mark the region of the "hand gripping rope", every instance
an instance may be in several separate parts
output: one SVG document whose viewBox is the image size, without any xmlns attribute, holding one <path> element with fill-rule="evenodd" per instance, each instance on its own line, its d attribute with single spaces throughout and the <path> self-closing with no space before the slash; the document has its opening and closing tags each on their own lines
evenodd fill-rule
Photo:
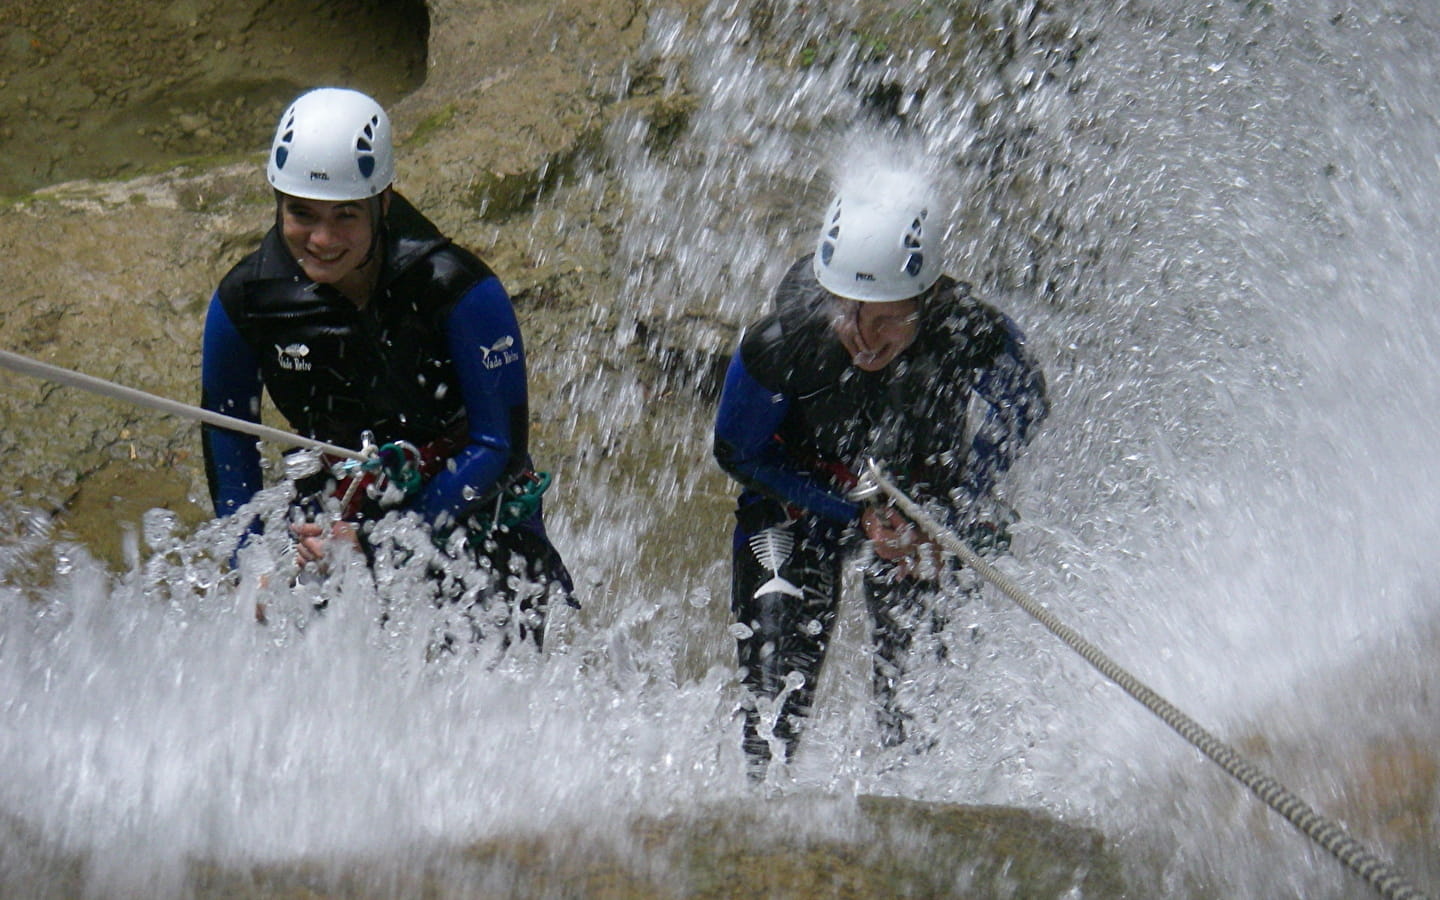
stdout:
<svg viewBox="0 0 1440 900">
<path fill-rule="evenodd" d="M 1099 671 L 1133 697 L 1272 808 L 1354 872 L 1387 900 L 1424 900 L 1427 896 L 1386 862 L 1369 852 L 1338 824 L 1323 817 L 1279 783 L 1263 773 L 1100 651 L 1024 592 L 1014 582 L 975 553 L 949 529 L 945 528 L 889 480 L 873 459 L 867 465 L 866 475 L 875 489 L 868 493 L 885 492 L 905 514 L 969 567 L 1000 590 Z M 851 496 L 864 496 L 864 487 Z"/>
</svg>

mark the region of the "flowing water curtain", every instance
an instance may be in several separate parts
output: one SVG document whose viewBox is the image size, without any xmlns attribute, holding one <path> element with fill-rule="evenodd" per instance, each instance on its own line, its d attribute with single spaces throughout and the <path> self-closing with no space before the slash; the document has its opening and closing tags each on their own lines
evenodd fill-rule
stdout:
<svg viewBox="0 0 1440 900">
<path fill-rule="evenodd" d="M 1020 287 L 1056 298 L 1076 289 L 1081 272 L 1101 255 L 1082 222 L 1088 210 L 1066 208 L 1078 175 L 1067 159 L 1079 128 L 1066 105 L 1079 84 L 1075 69 L 1097 26 L 1083 17 L 1024 4 L 909 4 L 897 11 L 875 4 L 812 4 L 777 2 L 751 5 L 712 4 L 696 22 L 661 14 L 652 23 L 644 59 L 629 88 L 667 98 L 649 118 L 623 117 L 610 132 L 608 148 L 631 205 L 620 242 L 638 329 L 659 342 L 682 345 L 696 336 L 665 336 L 679 322 L 701 326 L 700 349 L 719 353 L 736 325 L 750 317 L 795 255 L 806 250 L 841 166 L 890 162 L 930 169 L 946 189 L 952 250 L 968 276 L 1004 288 Z"/>
</svg>

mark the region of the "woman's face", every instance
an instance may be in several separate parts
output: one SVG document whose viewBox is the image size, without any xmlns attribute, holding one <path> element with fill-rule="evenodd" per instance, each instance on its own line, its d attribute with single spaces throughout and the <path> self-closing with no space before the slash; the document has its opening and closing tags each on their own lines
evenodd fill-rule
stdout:
<svg viewBox="0 0 1440 900">
<path fill-rule="evenodd" d="M 912 344 L 918 333 L 919 305 L 916 299 L 881 302 L 864 302 L 835 298 L 836 310 L 833 326 L 838 337 L 856 367 L 868 372 L 877 372 L 891 363 Z"/>
<path fill-rule="evenodd" d="M 366 201 L 328 201 L 305 199 L 286 195 L 280 200 L 281 224 L 284 242 L 307 276 L 317 283 L 344 287 L 362 279 L 360 269 L 369 261 L 374 233 L 370 204 Z"/>
</svg>

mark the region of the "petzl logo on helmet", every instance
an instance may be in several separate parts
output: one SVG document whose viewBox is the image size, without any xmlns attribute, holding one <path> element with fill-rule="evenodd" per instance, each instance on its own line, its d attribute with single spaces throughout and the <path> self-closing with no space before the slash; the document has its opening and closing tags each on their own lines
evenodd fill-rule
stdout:
<svg viewBox="0 0 1440 900">
<path fill-rule="evenodd" d="M 316 171 L 312 170 L 309 174 L 309 179 L 312 181 L 329 181 L 329 176 L 327 172 L 323 171 Z"/>
<path fill-rule="evenodd" d="M 877 279 L 874 274 L 866 272 L 856 272 L 854 277 L 857 282 L 873 282 Z"/>
</svg>

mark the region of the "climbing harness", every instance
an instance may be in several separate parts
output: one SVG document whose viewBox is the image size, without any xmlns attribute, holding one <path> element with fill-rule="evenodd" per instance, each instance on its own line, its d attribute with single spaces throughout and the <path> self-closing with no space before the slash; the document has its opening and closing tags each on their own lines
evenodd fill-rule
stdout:
<svg viewBox="0 0 1440 900">
<path fill-rule="evenodd" d="M 342 459 L 322 457 L 322 461 L 336 480 L 335 496 L 339 498 L 340 517 L 346 521 L 357 518 L 366 499 L 376 500 L 382 508 L 394 507 L 418 492 L 424 480 L 424 457 L 420 449 L 405 441 L 397 441 L 377 446 L 371 433 L 367 431 L 362 436 L 362 459 Z"/>
<path fill-rule="evenodd" d="M 453 436 L 444 436 L 420 448 L 402 440 L 377 446 L 367 431 L 362 444 L 365 460 L 324 460 L 336 479 L 335 496 L 339 497 L 342 518 L 351 519 L 358 517 L 366 498 L 376 500 L 382 509 L 393 508 L 418 493 L 425 480 L 439 471 L 459 446 Z M 529 520 L 540 508 L 543 496 L 552 484 L 552 474 L 526 469 L 514 476 L 504 488 L 496 492 L 493 502 L 480 505 L 478 512 L 472 515 L 473 537 L 481 540 L 497 528 L 508 529 Z"/>
<path fill-rule="evenodd" d="M 1229 747 L 1105 655 L 1023 591 L 1013 581 L 983 559 L 891 482 L 874 460 L 868 460 L 863 487 L 851 496 L 887 494 L 903 513 L 978 574 L 991 583 L 1119 687 L 1124 690 L 1300 830 L 1362 878 L 1387 900 L 1424 900 L 1427 896 L 1386 862 L 1368 851 L 1337 823 L 1323 817 L 1278 782 L 1264 774 Z"/>
</svg>

